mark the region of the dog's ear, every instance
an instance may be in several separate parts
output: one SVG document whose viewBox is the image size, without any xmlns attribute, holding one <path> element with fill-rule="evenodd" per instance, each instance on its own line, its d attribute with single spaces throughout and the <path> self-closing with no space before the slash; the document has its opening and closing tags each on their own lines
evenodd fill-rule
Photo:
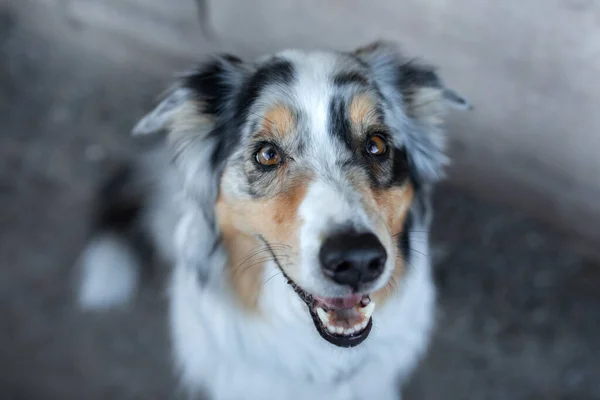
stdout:
<svg viewBox="0 0 600 400">
<path fill-rule="evenodd" d="M 175 86 L 169 89 L 161 102 L 149 113 L 144 116 L 132 129 L 132 136 L 145 136 L 155 134 L 167 130 L 177 111 L 181 109 L 184 105 L 191 100 L 191 94 L 189 90 Z"/>
<path fill-rule="evenodd" d="M 399 91 L 402 97 L 402 102 L 408 115 L 424 123 L 433 124 L 439 123 L 445 111 L 449 108 L 465 110 L 472 108 L 471 104 L 463 97 L 453 90 L 446 87 L 433 67 L 403 58 L 396 44 L 383 41 L 379 41 L 358 49 L 353 53 L 371 68 L 375 75 L 377 80 L 386 87 L 392 87 Z"/>
<path fill-rule="evenodd" d="M 247 69 L 239 58 L 226 54 L 216 56 L 211 60 L 188 72 L 179 77 L 178 82 L 168 90 L 159 104 L 136 124 L 132 131 L 133 136 L 149 135 L 169 130 L 177 115 L 184 110 L 192 108 L 204 117 L 215 118 L 222 116 L 228 105 L 233 99 L 237 90 L 241 85 Z"/>
<path fill-rule="evenodd" d="M 440 124 L 445 113 L 448 108 L 463 110 L 467 110 L 472 108 L 471 104 L 463 97 L 453 90 L 445 86 L 433 67 L 415 62 L 416 61 L 409 61 L 404 63 L 399 66 L 399 71 L 398 86 L 402 94 L 407 113 L 411 117 L 430 125 Z"/>
</svg>

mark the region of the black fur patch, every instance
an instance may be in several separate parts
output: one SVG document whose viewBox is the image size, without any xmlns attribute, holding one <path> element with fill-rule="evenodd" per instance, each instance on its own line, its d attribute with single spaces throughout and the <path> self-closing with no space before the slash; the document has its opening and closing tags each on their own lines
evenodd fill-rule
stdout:
<svg viewBox="0 0 600 400">
<path fill-rule="evenodd" d="M 329 106 L 329 121 L 328 125 L 330 134 L 345 144 L 348 149 L 352 149 L 352 141 L 351 124 L 348 116 L 345 102 L 343 98 L 339 97 L 333 97 Z"/>
<path fill-rule="evenodd" d="M 139 257 L 149 266 L 145 269 L 150 268 L 154 250 L 140 222 L 147 194 L 145 188 L 137 181 L 132 165 L 125 164 L 118 167 L 101 186 L 97 198 L 95 214 L 95 224 L 93 232 L 112 232 L 120 235 L 130 243 L 136 251 Z"/>
<path fill-rule="evenodd" d="M 405 260 L 408 265 L 411 261 L 411 254 L 410 249 L 411 251 L 410 240 L 410 232 L 412 228 L 413 224 L 412 217 L 410 211 L 404 222 L 402 231 L 399 235 L 397 239 L 397 244 L 400 251 L 404 260 Z"/>
<path fill-rule="evenodd" d="M 410 176 L 410 168 L 407 151 L 405 147 L 399 148 L 401 149 L 395 148 L 394 151 L 392 165 L 392 177 L 391 182 L 392 186 L 398 186 L 403 185 Z"/>
<path fill-rule="evenodd" d="M 368 78 L 359 72 L 355 71 L 350 72 L 343 72 L 335 75 L 333 81 L 335 85 L 341 86 L 345 85 L 354 84 L 358 85 L 365 86 L 369 85 L 369 81 Z"/>
<path fill-rule="evenodd" d="M 109 230 L 122 232 L 128 230 L 133 225 L 140 215 L 144 198 L 143 193 L 138 190 L 132 190 L 133 172 L 131 166 L 125 165 L 118 168 L 101 187 L 98 196 L 98 206 L 96 218 L 97 229 L 102 230 Z"/>
<path fill-rule="evenodd" d="M 431 67 L 418 64 L 414 62 L 409 62 L 400 66 L 399 85 L 401 88 L 412 87 L 440 87 L 441 85 L 440 80 L 436 73 L 435 69 Z"/>
<path fill-rule="evenodd" d="M 209 137 L 216 138 L 215 145 L 210 158 L 210 162 L 215 172 L 220 173 L 221 169 L 240 136 L 240 132 L 232 124 L 225 121 L 221 121 L 216 123 L 212 131 L 210 132 Z"/>
<path fill-rule="evenodd" d="M 231 55 L 225 54 L 216 59 L 202 65 L 198 68 L 197 72 L 186 77 L 183 82 L 183 86 L 193 91 L 201 102 L 202 107 L 201 112 L 212 115 L 217 115 L 223 111 L 227 106 L 226 102 L 231 96 L 235 88 L 232 82 L 228 81 L 228 75 L 243 62 L 240 59 Z"/>
<path fill-rule="evenodd" d="M 241 125 L 246 119 L 248 115 L 248 111 L 260 95 L 263 89 L 268 85 L 278 83 L 278 84 L 287 85 L 291 84 L 295 76 L 294 67 L 290 62 L 279 58 L 275 58 L 260 67 L 245 83 L 237 96 L 236 111 L 236 117 Z"/>
<path fill-rule="evenodd" d="M 365 154 L 362 158 L 364 160 L 362 163 L 369 173 L 370 184 L 373 189 L 389 189 L 393 187 L 403 186 L 406 182 L 409 175 L 407 156 L 405 148 L 394 148 L 392 151 L 388 150 L 388 154 L 376 157 L 369 156 Z M 387 142 L 390 143 L 391 139 L 387 137 Z M 385 137 L 388 135 L 381 135 Z"/>
</svg>

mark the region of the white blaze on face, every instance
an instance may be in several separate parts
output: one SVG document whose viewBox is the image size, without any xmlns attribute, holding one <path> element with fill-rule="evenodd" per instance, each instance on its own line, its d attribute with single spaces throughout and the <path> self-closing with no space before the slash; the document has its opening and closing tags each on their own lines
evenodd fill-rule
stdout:
<svg viewBox="0 0 600 400">
<path fill-rule="evenodd" d="M 292 51 L 281 54 L 294 62 L 296 78 L 292 92 L 294 105 L 303 117 L 304 135 L 302 161 L 313 177 L 298 211 L 300 226 L 300 257 L 301 267 L 293 277 L 302 288 L 315 295 L 336 296 L 347 296 L 346 288 L 341 288 L 324 278 L 319 261 L 319 252 L 323 243 L 335 230 L 353 227 L 358 230 L 371 231 L 370 221 L 361 201 L 360 195 L 350 184 L 341 166 L 348 155 L 341 141 L 330 133 L 330 107 L 335 91 L 331 81 L 338 61 L 335 55 L 324 53 L 304 53 Z"/>
<path fill-rule="evenodd" d="M 342 296 L 348 294 L 324 280 L 320 269 L 319 252 L 324 241 L 337 230 L 351 227 L 362 230 L 369 230 L 369 220 L 361 204 L 359 195 L 350 188 L 344 186 L 342 182 L 329 182 L 322 178 L 314 181 L 309 185 L 306 195 L 299 208 L 300 228 L 300 249 L 302 265 L 298 279 L 303 288 L 314 294 L 331 297 Z"/>
</svg>

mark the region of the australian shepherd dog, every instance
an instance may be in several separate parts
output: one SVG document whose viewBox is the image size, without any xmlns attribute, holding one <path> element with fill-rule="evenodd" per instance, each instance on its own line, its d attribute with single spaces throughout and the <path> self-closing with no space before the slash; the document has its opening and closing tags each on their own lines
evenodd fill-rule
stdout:
<svg viewBox="0 0 600 400">
<path fill-rule="evenodd" d="M 127 303 L 135 292 L 141 268 L 153 253 L 173 268 L 169 288 L 169 321 L 174 364 L 183 389 L 192 396 L 219 400 L 318 399 L 399 399 L 401 388 L 425 352 L 434 323 L 435 294 L 430 263 L 428 233 L 431 219 L 430 198 L 433 185 L 442 177 L 446 161 L 442 123 L 447 108 L 469 109 L 467 101 L 445 85 L 434 68 L 404 56 L 393 44 L 380 42 L 349 52 L 287 50 L 248 62 L 231 55 L 220 54 L 178 78 L 155 107 L 133 129 L 133 136 L 151 138 L 140 158 L 114 176 L 99 194 L 95 230 L 78 263 L 82 277 L 78 292 L 79 305 L 90 310 Z"/>
</svg>

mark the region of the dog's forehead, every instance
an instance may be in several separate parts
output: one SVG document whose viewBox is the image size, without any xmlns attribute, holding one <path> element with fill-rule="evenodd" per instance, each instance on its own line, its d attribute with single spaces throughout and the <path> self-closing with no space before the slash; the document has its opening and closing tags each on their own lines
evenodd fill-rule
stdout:
<svg viewBox="0 0 600 400">
<path fill-rule="evenodd" d="M 350 68 L 353 64 L 358 67 L 361 65 L 356 59 L 348 54 L 334 51 L 313 51 L 291 50 L 285 50 L 261 59 L 259 65 L 270 62 L 271 59 L 285 60 L 291 64 L 298 78 L 302 80 L 310 80 L 315 83 L 326 80 L 337 72 L 346 68 Z"/>
<path fill-rule="evenodd" d="M 370 90 L 369 70 L 357 59 L 349 54 L 335 52 L 286 50 L 263 60 L 258 65 L 258 71 L 262 72 L 271 70 L 263 81 L 263 86 L 256 99 L 249 117 L 260 121 L 271 108 L 284 104 L 293 115 L 297 126 L 296 133 L 302 136 L 301 142 L 314 150 L 330 148 L 332 144 L 337 144 L 335 135 L 331 135 L 334 123 L 342 117 L 338 114 L 350 106 L 352 98 L 358 93 Z M 280 71 L 284 64 L 288 79 L 282 80 Z M 276 69 L 271 69 L 275 62 L 280 66 Z"/>
<path fill-rule="evenodd" d="M 276 58 L 289 63 L 293 78 L 288 85 L 278 87 L 279 91 L 285 91 L 296 105 L 310 111 L 324 111 L 316 106 L 326 106 L 332 97 L 348 94 L 352 86 L 344 83 L 353 83 L 344 79 L 352 76 L 356 78 L 354 83 L 367 85 L 368 69 L 355 58 L 346 53 L 319 51 L 310 51 L 288 50 L 275 54 Z"/>
</svg>

